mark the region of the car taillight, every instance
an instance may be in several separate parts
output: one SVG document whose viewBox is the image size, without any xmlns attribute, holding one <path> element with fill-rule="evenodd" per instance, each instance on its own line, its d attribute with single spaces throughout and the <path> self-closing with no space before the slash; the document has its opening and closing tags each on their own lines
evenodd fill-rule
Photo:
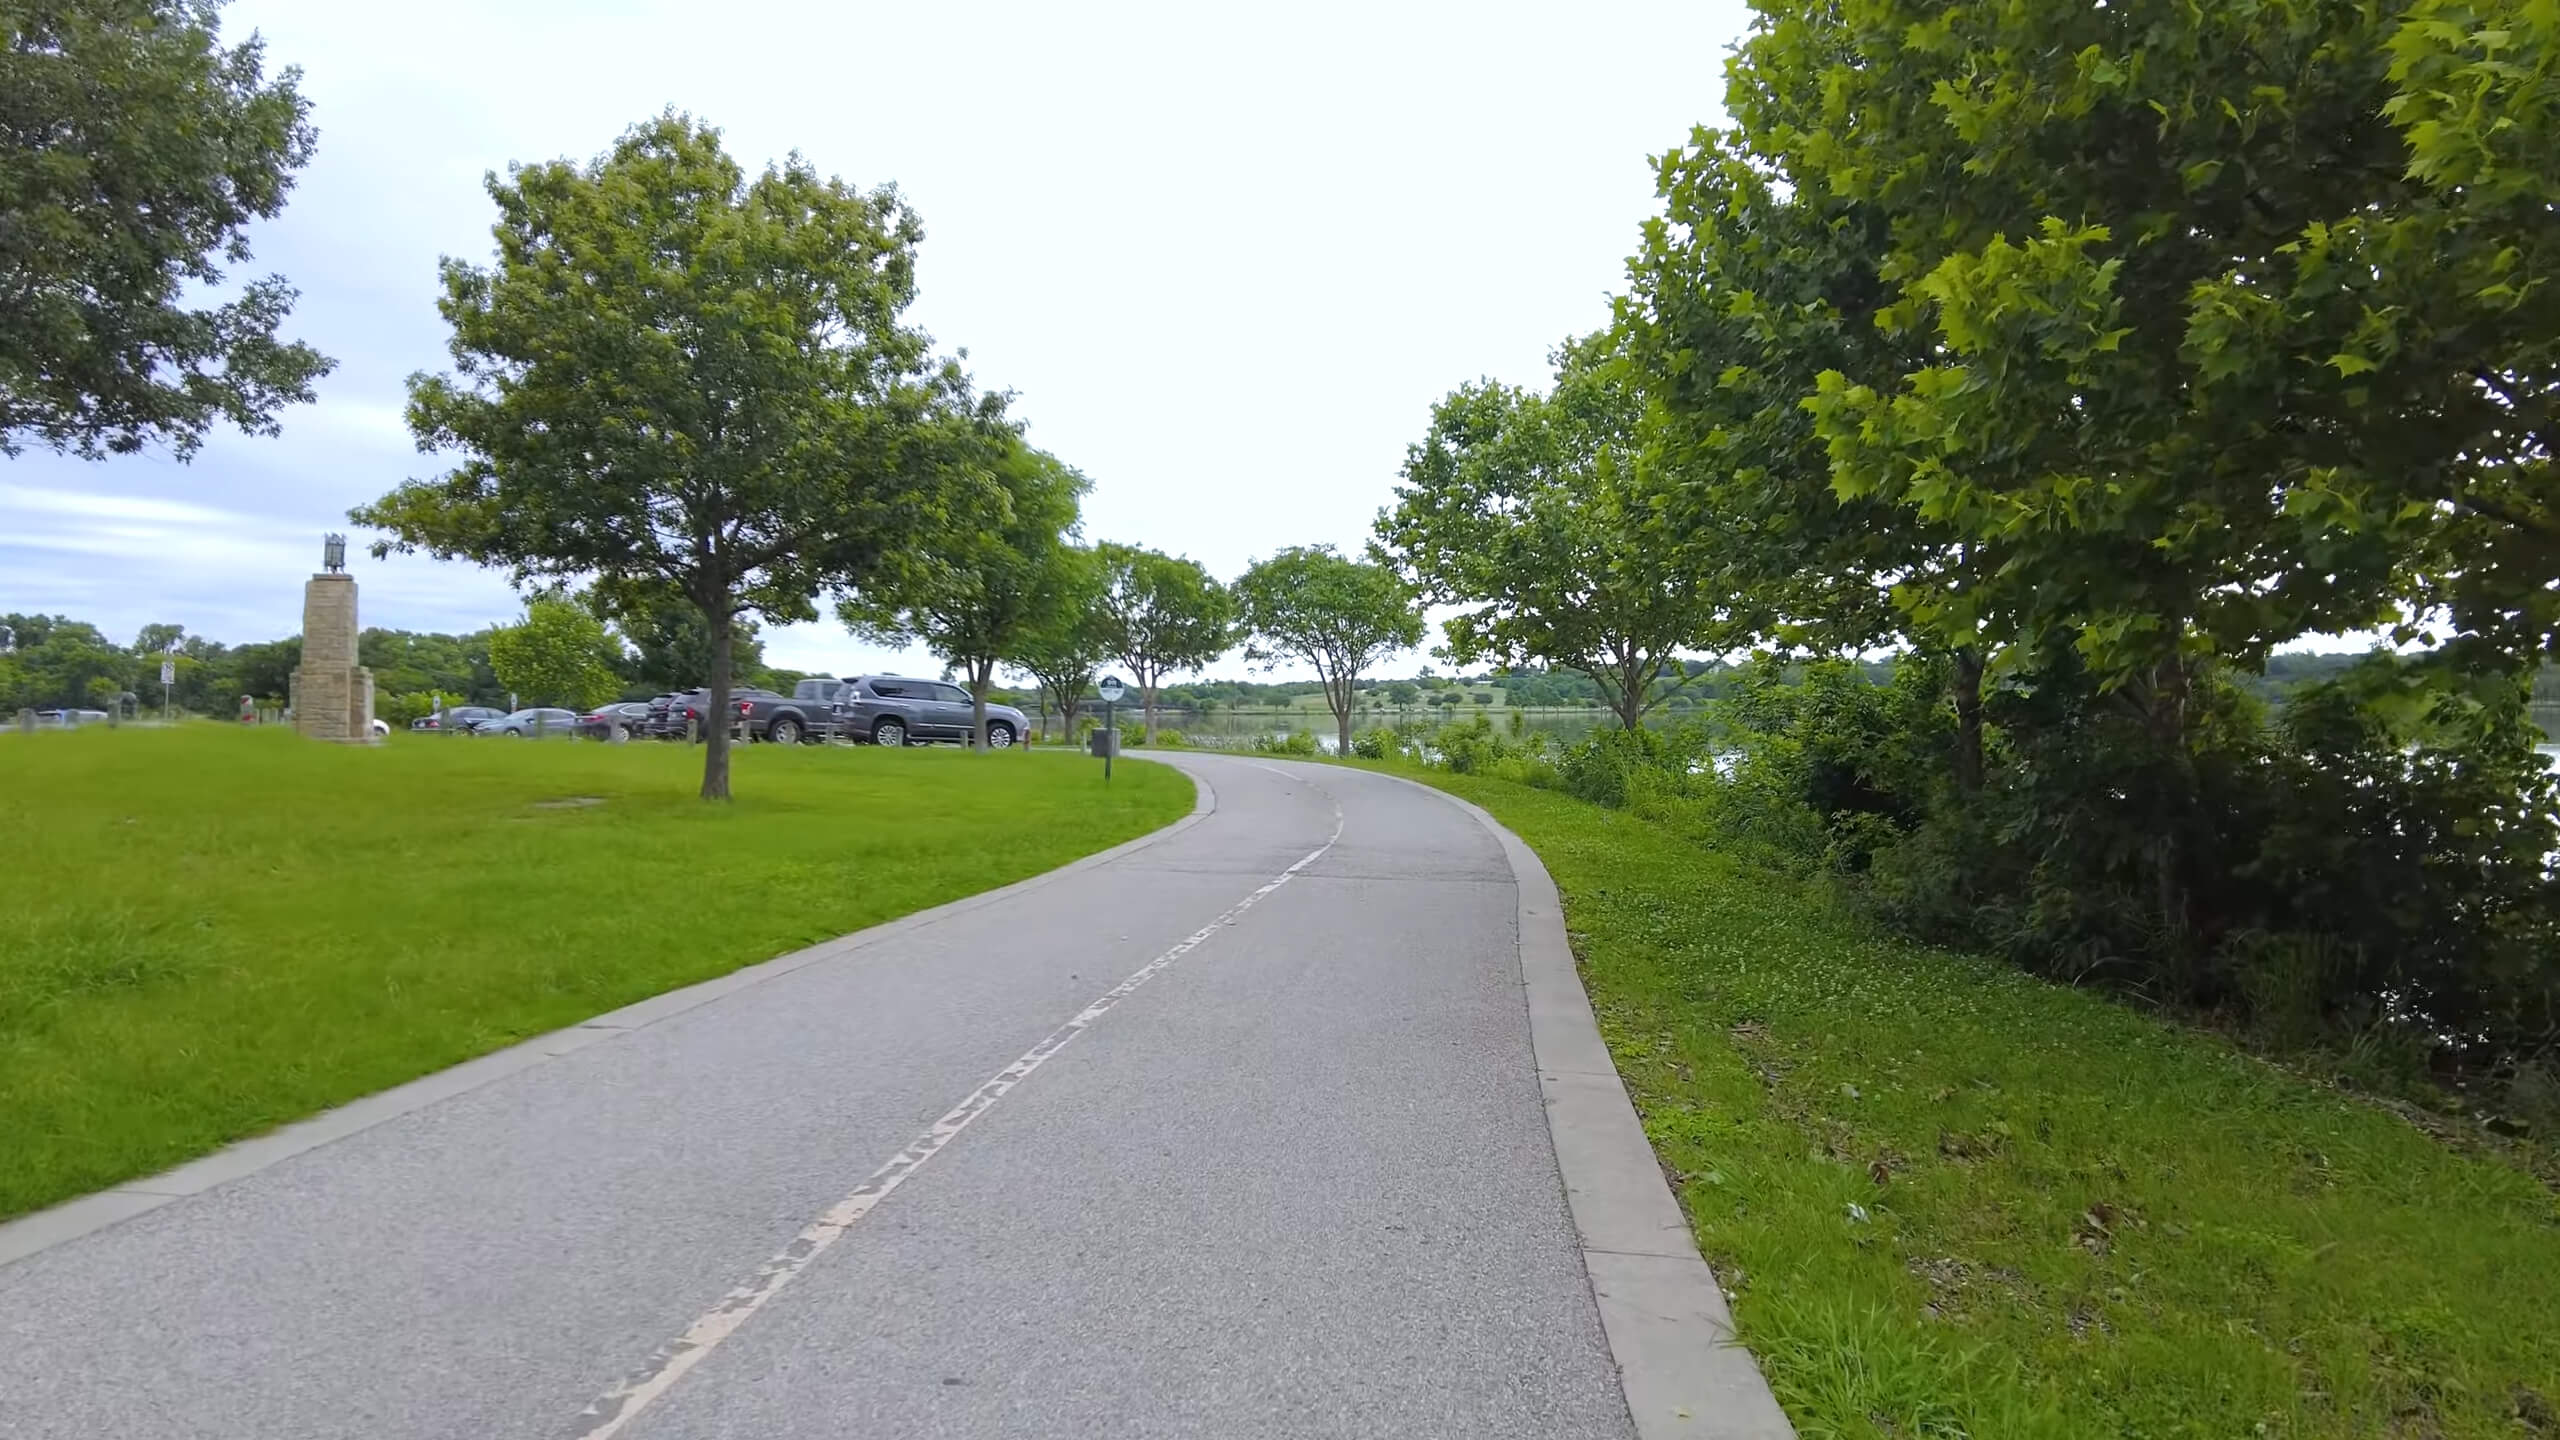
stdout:
<svg viewBox="0 0 2560 1440">
<path fill-rule="evenodd" d="M 737 712 L 742 716 L 750 714 L 752 709 L 751 702 L 739 701 L 736 706 Z"/>
</svg>

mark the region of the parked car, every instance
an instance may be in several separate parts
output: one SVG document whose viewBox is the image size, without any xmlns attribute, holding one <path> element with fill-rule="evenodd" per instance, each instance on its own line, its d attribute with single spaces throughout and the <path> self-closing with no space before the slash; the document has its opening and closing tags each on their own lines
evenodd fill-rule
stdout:
<svg viewBox="0 0 2560 1440">
<path fill-rule="evenodd" d="M 43 726 L 74 728 L 84 725 L 105 723 L 111 718 L 108 711 L 86 708 L 40 709 L 35 714 L 36 724 Z"/>
<path fill-rule="evenodd" d="M 579 717 L 577 733 L 583 738 L 610 739 L 616 729 L 633 738 L 640 738 L 646 731 L 650 710 L 650 702 L 620 702 L 601 706 Z"/>
<path fill-rule="evenodd" d="M 565 738 L 575 736 L 579 717 L 575 711 L 550 707 L 532 707 L 511 713 L 499 719 L 482 723 L 471 733 L 481 736 L 501 736 L 524 738 L 555 736 Z"/>
<path fill-rule="evenodd" d="M 648 733 L 661 739 L 683 739 L 690 733 L 698 738 L 707 731 L 710 709 L 709 688 L 697 687 L 662 698 L 665 703 L 664 712 L 658 710 L 659 701 L 652 701 Z M 758 701 L 789 701 L 775 692 L 752 686 L 735 686 L 731 692 L 731 717 L 739 716 L 742 705 L 751 707 Z M 765 738 L 760 728 L 755 732 L 758 738 Z M 770 713 L 760 717 L 770 722 Z"/>
<path fill-rule="evenodd" d="M 410 729 L 416 732 L 468 734 L 481 723 L 504 718 L 508 712 L 498 708 L 481 706 L 453 706 L 443 711 L 441 716 L 432 713 L 411 722 Z"/>
<path fill-rule="evenodd" d="M 651 738 L 664 739 L 676 738 L 681 729 L 680 724 L 670 725 L 670 710 L 680 698 L 680 692 L 669 692 L 653 697 L 648 703 L 647 715 L 641 733 Z"/>
<path fill-rule="evenodd" d="M 814 742 L 833 738 L 840 726 L 837 711 L 828 700 L 800 694 L 788 697 L 758 687 L 733 692 L 732 709 L 745 723 L 745 733 L 754 739 L 783 744 Z M 809 682 L 802 682 L 795 689 L 807 691 Z"/>
<path fill-rule="evenodd" d="M 974 724 L 971 696 L 962 687 L 946 682 L 894 676 L 847 677 L 833 705 L 838 730 L 850 738 L 890 746 L 946 741 L 968 743 Z M 1028 731 L 1025 713 L 1008 705 L 987 705 L 987 743 L 994 749 L 1010 748 Z"/>
</svg>

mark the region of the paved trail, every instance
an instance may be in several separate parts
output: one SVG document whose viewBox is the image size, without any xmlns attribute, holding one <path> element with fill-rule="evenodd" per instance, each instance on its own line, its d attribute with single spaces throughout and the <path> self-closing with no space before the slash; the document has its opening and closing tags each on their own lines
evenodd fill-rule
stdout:
<svg viewBox="0 0 2560 1440">
<path fill-rule="evenodd" d="M 0 1432 L 12 1437 L 201 1436 L 240 1440 L 926 1436 L 1619 1437 L 1632 1433 L 1558 1178 L 1522 1003 L 1513 876 L 1493 836 L 1439 797 L 1359 771 L 1183 756 L 1215 792 L 1215 813 L 1160 843 L 731 993 L 0 1268 Z M 1100 1009 L 1097 998 L 1171 954 L 1172 960 Z"/>
</svg>

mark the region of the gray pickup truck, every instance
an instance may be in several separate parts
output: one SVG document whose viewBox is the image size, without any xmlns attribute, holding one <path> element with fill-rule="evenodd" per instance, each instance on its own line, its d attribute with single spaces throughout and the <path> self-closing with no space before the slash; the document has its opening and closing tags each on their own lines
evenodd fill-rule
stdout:
<svg viewBox="0 0 2560 1440">
<path fill-rule="evenodd" d="M 756 740 L 782 744 L 817 742 L 835 737 L 839 720 L 833 706 L 824 700 L 801 695 L 785 696 L 758 687 L 734 691 L 731 699 L 732 709 L 743 722 L 744 733 Z"/>
<path fill-rule="evenodd" d="M 967 690 L 947 682 L 895 676 L 857 676 L 836 680 L 818 679 L 799 681 L 794 698 L 803 703 L 822 703 L 830 707 L 833 734 L 842 738 L 892 746 L 945 741 L 967 743 L 971 737 L 974 710 Z M 1027 731 L 1026 716 L 1013 706 L 990 704 L 987 708 L 988 745 L 1002 750 L 1014 746 Z"/>
</svg>

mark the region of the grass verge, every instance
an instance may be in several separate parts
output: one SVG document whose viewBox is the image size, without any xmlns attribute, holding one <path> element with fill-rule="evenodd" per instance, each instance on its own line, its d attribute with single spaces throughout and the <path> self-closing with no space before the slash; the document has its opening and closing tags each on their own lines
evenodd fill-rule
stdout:
<svg viewBox="0 0 2560 1440">
<path fill-rule="evenodd" d="M 1736 1300 L 1737 1324 L 1806 1440 L 1834 1437 L 2530 1437 L 2560 1434 L 2560 1197 L 2512 1163 L 2453 1151 L 2390 1112 L 2278 1070 L 2211 1037 L 1996 964 L 1881 938 L 1814 890 L 1706 851 L 1637 818 L 1524 786 L 1400 767 L 1389 768 L 1481 803 L 1537 850 L 1555 877 L 1600 1026 L 1707 1256 Z"/>
<path fill-rule="evenodd" d="M 1060 756 L 917 750 L 752 747 L 737 752 L 734 805 L 699 802 L 700 753 L 691 747 L 398 737 L 377 749 L 316 746 L 286 733 L 209 725 L 0 738 L 0 1217 L 163 1169 L 244 1136 L 635 1000 L 1045 870 L 1172 822 L 1192 806 L 1192 783 L 1163 765 L 1129 764 L 1106 790 L 1097 767 Z"/>
</svg>

